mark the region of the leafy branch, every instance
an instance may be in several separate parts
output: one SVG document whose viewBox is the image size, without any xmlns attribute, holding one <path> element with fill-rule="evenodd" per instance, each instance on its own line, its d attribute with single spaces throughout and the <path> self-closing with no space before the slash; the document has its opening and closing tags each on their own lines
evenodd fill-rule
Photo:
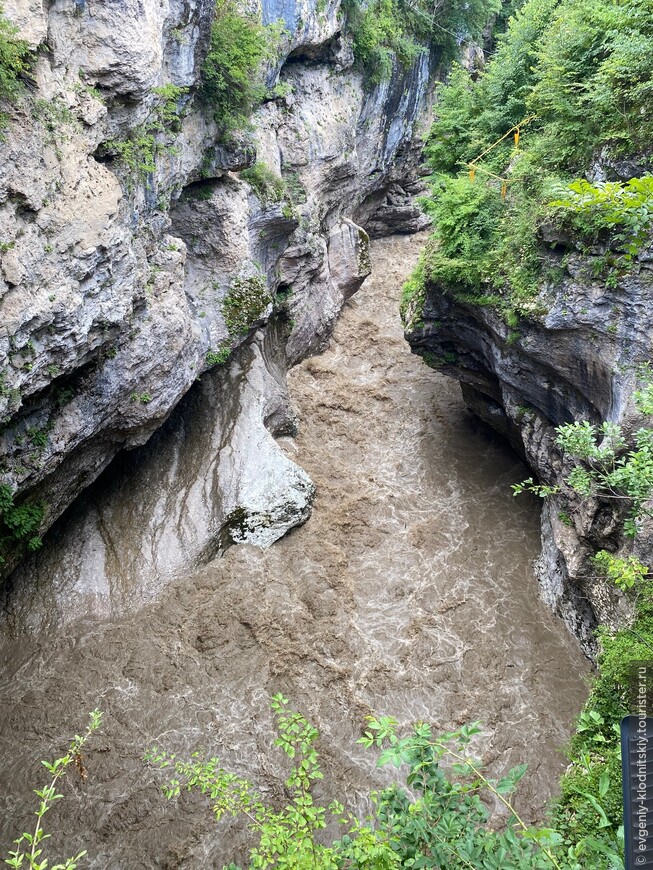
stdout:
<svg viewBox="0 0 653 870">
<path fill-rule="evenodd" d="M 51 836 L 44 832 L 43 819 L 54 803 L 64 796 L 58 792 L 59 784 L 73 763 L 81 778 L 85 779 L 87 774 L 83 764 L 82 749 L 95 731 L 101 726 L 102 713 L 96 709 L 90 713 L 88 726 L 82 735 L 75 735 L 69 745 L 66 755 L 51 762 L 41 761 L 51 777 L 49 783 L 42 788 L 33 790 L 39 799 L 38 808 L 35 812 L 37 819 L 33 833 L 25 832 L 14 842 L 15 848 L 4 861 L 9 867 L 29 870 L 75 870 L 78 861 L 87 853 L 85 849 L 73 857 L 65 859 L 64 863 L 58 863 L 50 867 L 48 857 L 43 857 L 43 842 Z"/>
<path fill-rule="evenodd" d="M 624 252 L 623 259 L 626 264 L 631 263 L 648 241 L 650 232 L 653 227 L 653 176 L 644 176 L 640 178 L 633 178 L 626 182 L 599 182 L 594 185 L 582 178 L 557 191 L 560 197 L 549 203 L 551 207 L 559 210 L 561 217 L 571 217 L 574 228 L 584 235 L 594 235 L 603 228 L 611 231 Z"/>
<path fill-rule="evenodd" d="M 573 461 L 573 467 L 564 478 L 564 483 L 583 500 L 594 498 L 627 502 L 629 509 L 623 530 L 630 537 L 636 536 L 638 520 L 644 515 L 651 515 L 646 505 L 653 492 L 653 429 L 646 427 L 638 428 L 633 437 L 633 446 L 629 448 L 623 430 L 618 424 L 607 422 L 597 425 L 584 420 L 556 427 L 555 444 Z M 514 495 L 529 491 L 543 498 L 562 493 L 560 485 L 540 484 L 529 478 L 512 486 Z M 653 388 L 647 368 L 642 371 L 647 379 L 642 389 L 634 392 L 635 404 L 639 411 L 648 416 L 653 412 Z"/>
</svg>

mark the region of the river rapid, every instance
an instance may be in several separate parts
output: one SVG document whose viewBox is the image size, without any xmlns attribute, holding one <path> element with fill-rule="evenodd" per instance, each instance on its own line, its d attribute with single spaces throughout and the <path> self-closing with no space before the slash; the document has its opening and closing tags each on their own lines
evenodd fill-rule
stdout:
<svg viewBox="0 0 653 870">
<path fill-rule="evenodd" d="M 478 750 L 497 775 L 521 761 L 529 764 L 518 804 L 528 817 L 538 819 L 566 764 L 561 750 L 585 698 L 588 667 L 574 640 L 540 601 L 532 567 L 539 550 L 538 504 L 527 498 L 513 499 L 509 485 L 527 476 L 522 463 L 465 410 L 457 387 L 412 355 L 404 339 L 397 309 L 401 285 L 416 263 L 424 236 L 390 238 L 372 243 L 373 274 L 344 309 L 327 352 L 302 363 L 290 373 L 290 392 L 301 422 L 298 437 L 281 439 L 286 453 L 307 471 L 318 488 L 312 518 L 265 551 L 243 544 L 160 587 L 148 602 L 125 582 L 113 589 L 109 611 L 79 597 L 64 621 L 57 611 L 67 599 L 48 585 L 64 587 L 76 525 L 61 523 L 39 557 L 6 591 L 0 633 L 0 855 L 4 857 L 12 838 L 27 827 L 35 804 L 30 790 L 45 781 L 39 759 L 55 756 L 96 705 L 106 712 L 103 727 L 86 754 L 87 781 L 72 776 L 63 784 L 63 798 L 46 818 L 58 851 L 89 850 L 83 866 L 99 868 L 209 868 L 243 858 L 246 835 L 241 822 L 215 823 L 204 799 L 187 795 L 169 804 L 160 792 L 160 780 L 140 759 L 154 742 L 182 753 L 201 747 L 223 759 L 225 766 L 250 777 L 270 799 L 281 798 L 284 763 L 275 748 L 268 698 L 280 690 L 319 727 L 325 779 L 317 792 L 323 797 L 339 796 L 355 809 L 365 811 L 364 793 L 388 781 L 389 772 L 375 770 L 375 755 L 355 744 L 370 711 L 397 716 L 403 723 L 425 718 L 444 730 L 473 719 L 484 722 Z M 135 546 L 141 532 L 122 519 L 125 546 Z M 153 488 L 166 486 L 151 454 L 148 475 Z"/>
</svg>

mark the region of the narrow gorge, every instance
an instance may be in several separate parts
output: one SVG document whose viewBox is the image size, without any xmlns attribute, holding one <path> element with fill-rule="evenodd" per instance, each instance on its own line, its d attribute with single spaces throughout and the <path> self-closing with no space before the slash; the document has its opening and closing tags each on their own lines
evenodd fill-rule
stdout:
<svg viewBox="0 0 653 870">
<path fill-rule="evenodd" d="M 56 538 L 18 575 L 3 626 L 1 699 L 4 791 L 15 793 L 26 750 L 37 759 L 66 736 L 71 706 L 85 711 L 96 704 L 107 711 L 88 802 L 61 804 L 67 841 L 73 849 L 92 846 L 92 867 L 123 867 L 125 853 L 138 865 L 217 866 L 230 854 L 238 832 L 219 830 L 201 802 L 180 813 L 168 805 L 141 762 L 142 747 L 167 741 L 176 752 L 189 752 L 203 744 L 270 789 L 278 789 L 279 763 L 273 746 L 268 698 L 280 689 L 304 709 L 321 729 L 327 788 L 365 811 L 365 784 L 385 782 L 355 743 L 369 711 L 392 713 L 407 721 L 429 719 L 444 729 L 471 717 L 484 719 L 483 752 L 499 769 L 527 760 L 532 770 L 521 804 L 535 818 L 554 789 L 565 760 L 559 751 L 585 692 L 587 665 L 572 639 L 538 599 L 531 564 L 539 549 L 535 505 L 514 506 L 509 487 L 525 471 L 509 452 L 473 423 L 451 385 L 409 354 L 398 316 L 399 291 L 424 239 L 399 237 L 372 243 L 373 273 L 342 315 L 329 349 L 292 370 L 289 388 L 299 416 L 299 436 L 281 438 L 285 452 L 307 472 L 318 489 L 311 520 L 266 551 L 245 543 L 158 591 L 157 602 L 139 607 L 140 583 L 106 569 L 106 589 L 97 589 L 99 559 L 82 580 L 75 564 L 80 540 L 95 552 L 157 547 L 157 527 L 147 541 L 133 515 L 146 481 L 157 490 L 170 480 L 171 454 L 154 446 L 140 449 L 137 481 L 131 464 L 114 474 L 109 499 L 104 486 L 57 529 Z M 198 415 L 180 415 L 180 427 L 196 419 L 204 452 L 214 450 L 199 420 L 220 385 L 215 382 L 196 399 Z M 188 460 L 199 448 L 192 440 L 184 446 L 180 465 L 195 472 Z M 16 821 L 7 813 L 0 826 L 7 843 Z M 19 801 L 29 802 L 29 781 Z"/>
<path fill-rule="evenodd" d="M 51 773 L 62 798 L 46 795 L 47 856 L 78 855 L 62 868 L 279 868 L 298 870 L 433 868 L 608 870 L 622 869 L 618 721 L 628 710 L 629 670 L 653 643 L 653 605 L 648 589 L 653 481 L 653 381 L 649 309 L 653 222 L 648 49 L 653 49 L 648 0 L 409 2 L 402 0 L 179 0 L 114 2 L 5 0 L 0 19 L 0 854 L 10 866 L 40 868 L 28 832 L 44 759 L 59 758 L 92 709 L 102 716 Z"/>
</svg>

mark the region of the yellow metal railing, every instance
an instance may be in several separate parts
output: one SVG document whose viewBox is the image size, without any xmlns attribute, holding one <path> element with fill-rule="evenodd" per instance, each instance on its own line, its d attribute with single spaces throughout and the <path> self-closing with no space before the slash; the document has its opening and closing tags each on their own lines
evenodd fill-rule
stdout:
<svg viewBox="0 0 653 870">
<path fill-rule="evenodd" d="M 479 172 L 500 182 L 501 182 L 501 194 L 504 199 L 506 198 L 509 181 L 507 178 L 495 174 L 478 165 L 478 162 L 513 133 L 515 148 L 519 147 L 521 128 L 527 125 L 537 117 L 536 115 L 531 115 L 512 127 L 497 140 L 473 160 L 465 165 L 469 168 L 469 176 L 472 183 L 475 179 L 476 173 Z"/>
</svg>

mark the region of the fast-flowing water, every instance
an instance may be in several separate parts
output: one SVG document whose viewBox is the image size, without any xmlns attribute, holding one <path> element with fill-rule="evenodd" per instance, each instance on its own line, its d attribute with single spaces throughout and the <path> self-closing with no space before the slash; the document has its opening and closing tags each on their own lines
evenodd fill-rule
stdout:
<svg viewBox="0 0 653 870">
<path fill-rule="evenodd" d="M 485 724 L 478 751 L 497 774 L 522 760 L 530 765 L 519 803 L 526 815 L 538 817 L 566 762 L 560 750 L 585 696 L 586 663 L 565 628 L 539 601 L 531 564 L 539 548 L 537 504 L 511 496 L 510 484 L 525 476 L 524 466 L 465 411 L 457 388 L 409 353 L 398 317 L 399 288 L 415 263 L 423 239 L 401 237 L 372 244 L 373 275 L 345 308 L 328 351 L 299 365 L 289 377 L 301 424 L 300 435 L 283 446 L 317 483 L 317 496 L 311 520 L 266 551 L 243 545 L 161 589 L 153 602 L 145 605 L 137 591 L 121 585 L 115 615 L 79 611 L 65 626 L 38 611 L 48 595 L 10 593 L 0 640 L 0 846 L 5 852 L 13 835 L 27 828 L 34 802 L 29 791 L 44 779 L 38 761 L 57 753 L 95 705 L 105 711 L 105 723 L 87 755 L 88 780 L 67 779 L 63 798 L 47 817 L 55 847 L 89 850 L 88 866 L 99 868 L 215 868 L 240 855 L 246 838 L 241 822 L 215 823 L 203 799 L 187 795 L 172 805 L 161 796 L 158 779 L 141 761 L 142 752 L 154 742 L 182 752 L 201 747 L 224 758 L 225 765 L 249 776 L 271 797 L 280 796 L 284 767 L 273 744 L 268 697 L 281 690 L 320 727 L 325 778 L 320 794 L 345 796 L 350 806 L 364 809 L 363 794 L 387 780 L 374 768 L 375 756 L 354 744 L 370 710 L 393 715 L 403 722 L 426 718 L 444 729 L 477 718 Z M 47 577 L 65 578 L 71 545 L 65 527 L 40 556 L 51 566 Z M 139 529 L 122 524 L 126 547 L 138 542 Z M 153 487 L 165 487 L 151 456 L 148 476 Z"/>
</svg>

